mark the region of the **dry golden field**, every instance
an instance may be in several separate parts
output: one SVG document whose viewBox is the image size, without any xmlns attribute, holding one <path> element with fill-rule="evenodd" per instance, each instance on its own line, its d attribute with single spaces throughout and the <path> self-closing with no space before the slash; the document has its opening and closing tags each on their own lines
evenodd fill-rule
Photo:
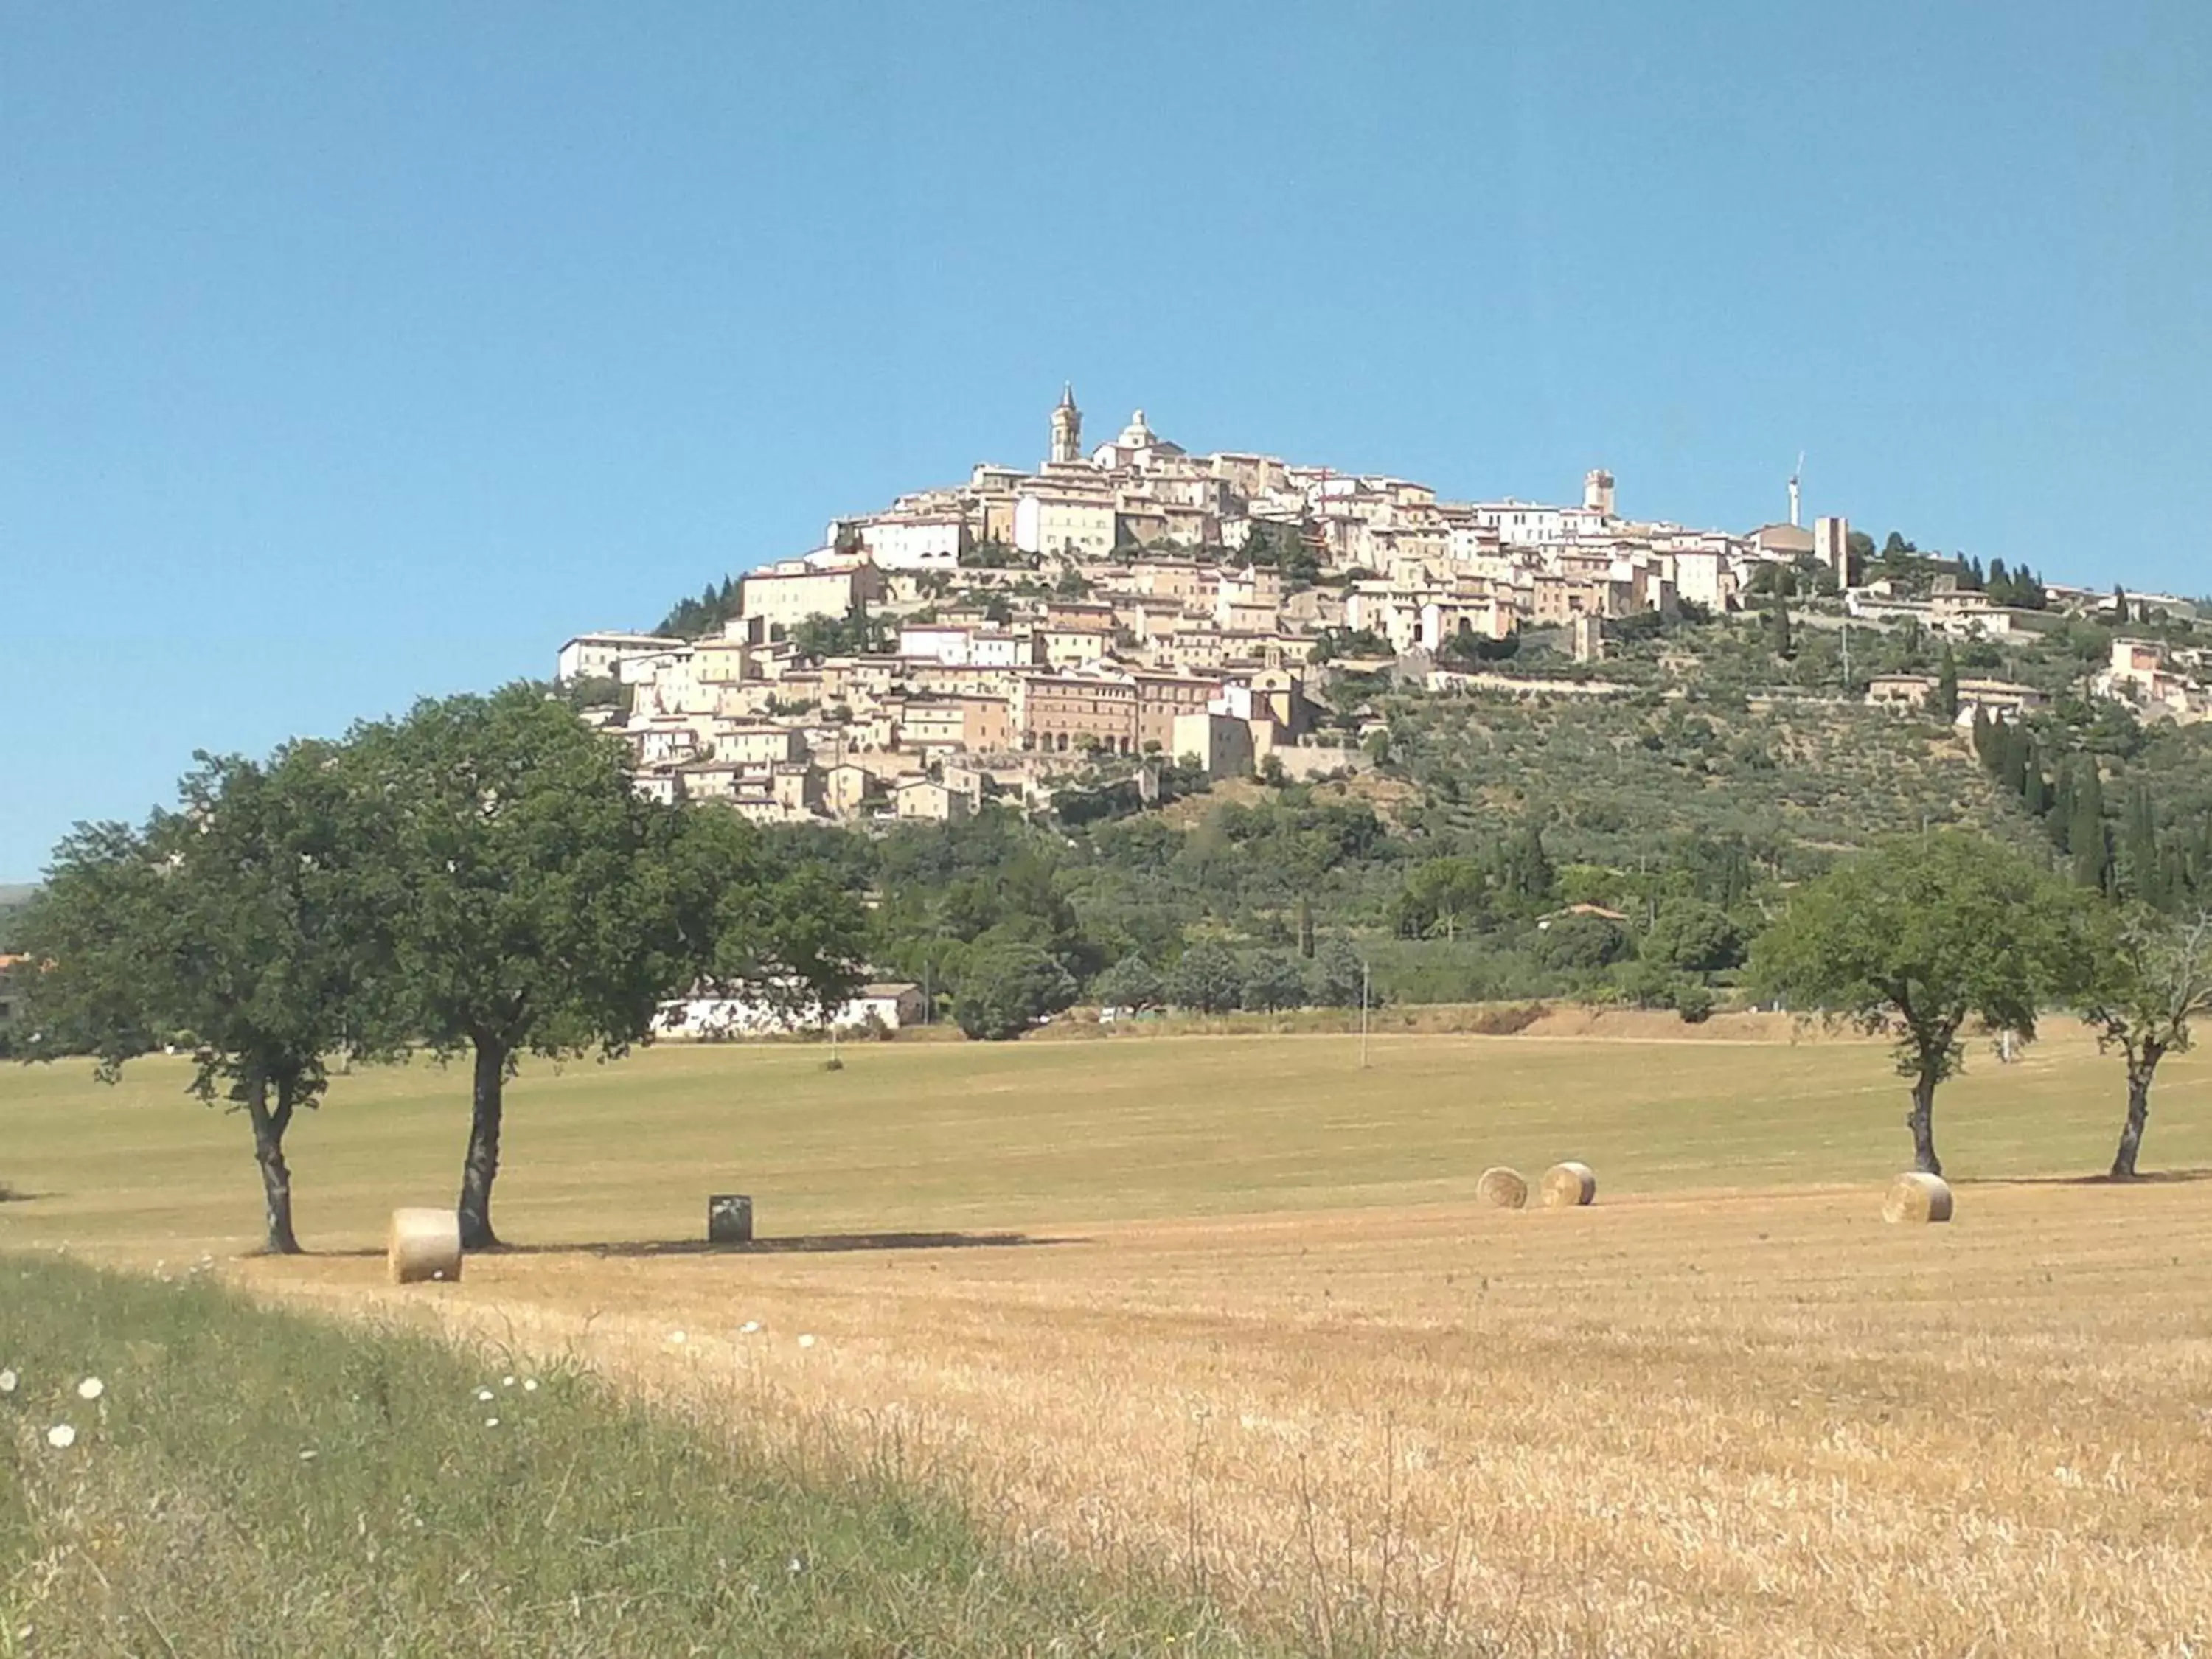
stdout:
<svg viewBox="0 0 2212 1659">
<path fill-rule="evenodd" d="M 536 1352 L 573 1352 L 677 1407 L 735 1418 L 808 1460 L 882 1460 L 967 1489 L 1017 1548 L 1168 1564 L 1255 1620 L 1301 1627 L 1318 1650 L 1353 1634 L 1524 1654 L 2174 1655 L 2212 1652 L 2212 1184 L 2185 1177 L 2212 1159 L 2212 1067 L 2185 1058 L 2160 1085 L 2146 1163 L 2177 1175 L 2124 1189 L 2070 1179 L 2102 1168 L 2118 1126 L 2118 1067 L 2076 1036 L 2045 1042 L 2008 1069 L 1980 1057 L 1939 1103 L 1939 1135 L 1960 1186 L 1954 1224 L 1907 1231 L 1880 1223 L 1880 1183 L 1905 1152 L 1901 1091 L 1877 1047 L 1727 1040 L 1397 1036 L 1360 1073 L 1341 1037 L 851 1048 L 834 1075 L 810 1049 L 679 1050 L 526 1077 L 514 1093 L 501 1225 L 526 1249 L 471 1261 L 460 1285 L 398 1292 L 368 1252 L 384 1209 L 449 1189 L 465 1126 L 464 1076 L 416 1069 L 343 1079 L 297 1145 L 303 1235 L 334 1253 L 297 1261 L 232 1261 L 222 1271 L 261 1293 L 413 1320 Z M 242 1128 L 173 1098 L 179 1078 L 155 1066 L 109 1096 L 62 1072 L 0 1076 L 0 1178 L 44 1196 L 0 1207 L 0 1243 L 133 1261 L 235 1249 L 250 1236 L 254 1192 Z M 1582 1212 L 1482 1212 L 1467 1201 L 1481 1166 L 1574 1156 L 1596 1165 L 1600 1202 Z M 684 1248 L 714 1188 L 754 1191 L 771 1248 L 711 1255 Z"/>
</svg>

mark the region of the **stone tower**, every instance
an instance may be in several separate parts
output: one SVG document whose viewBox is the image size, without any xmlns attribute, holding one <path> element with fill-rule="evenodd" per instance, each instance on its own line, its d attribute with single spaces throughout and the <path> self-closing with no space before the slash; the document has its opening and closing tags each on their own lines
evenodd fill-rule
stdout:
<svg viewBox="0 0 2212 1659">
<path fill-rule="evenodd" d="M 1584 477 L 1583 505 L 1586 511 L 1595 512 L 1610 520 L 1614 514 L 1615 482 L 1612 473 L 1601 468 L 1590 470 Z"/>
<path fill-rule="evenodd" d="M 1072 385 L 1064 384 L 1063 396 L 1051 415 L 1050 464 L 1073 464 L 1080 459 L 1081 415 L 1073 398 Z"/>
</svg>

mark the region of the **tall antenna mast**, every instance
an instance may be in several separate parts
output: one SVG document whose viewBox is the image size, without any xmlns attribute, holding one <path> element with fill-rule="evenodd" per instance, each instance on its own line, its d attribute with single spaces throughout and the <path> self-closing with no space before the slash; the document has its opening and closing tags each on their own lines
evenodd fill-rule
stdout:
<svg viewBox="0 0 2212 1659">
<path fill-rule="evenodd" d="M 1800 502 L 1800 482 L 1806 453 L 1802 449 L 1788 483 L 1790 523 L 1792 527 L 1801 527 Z"/>
</svg>

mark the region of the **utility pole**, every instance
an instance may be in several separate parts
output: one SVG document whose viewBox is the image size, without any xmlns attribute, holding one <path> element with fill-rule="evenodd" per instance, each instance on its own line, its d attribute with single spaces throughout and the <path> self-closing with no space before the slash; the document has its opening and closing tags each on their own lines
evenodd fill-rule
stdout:
<svg viewBox="0 0 2212 1659">
<path fill-rule="evenodd" d="M 1369 1011 L 1370 1000 L 1370 969 L 1367 959 L 1362 956 L 1362 979 L 1359 1069 L 1369 1069 Z"/>
</svg>

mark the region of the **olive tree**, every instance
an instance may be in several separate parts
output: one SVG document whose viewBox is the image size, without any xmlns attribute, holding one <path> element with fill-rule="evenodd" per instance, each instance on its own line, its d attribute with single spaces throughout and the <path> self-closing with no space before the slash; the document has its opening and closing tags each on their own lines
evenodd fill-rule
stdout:
<svg viewBox="0 0 2212 1659">
<path fill-rule="evenodd" d="M 1758 939 L 1753 957 L 1754 981 L 1764 993 L 1893 1039 L 1899 1073 L 1911 1080 L 1909 1126 L 1918 1170 L 1941 1175 L 1934 1132 L 1935 1092 L 1963 1064 L 1962 1033 L 1970 1023 L 2032 1040 L 2040 1005 L 2074 988 L 2081 957 L 2078 897 L 2014 851 L 1977 834 L 1944 832 L 1887 839 L 1794 894 L 1784 914 Z"/>
</svg>

